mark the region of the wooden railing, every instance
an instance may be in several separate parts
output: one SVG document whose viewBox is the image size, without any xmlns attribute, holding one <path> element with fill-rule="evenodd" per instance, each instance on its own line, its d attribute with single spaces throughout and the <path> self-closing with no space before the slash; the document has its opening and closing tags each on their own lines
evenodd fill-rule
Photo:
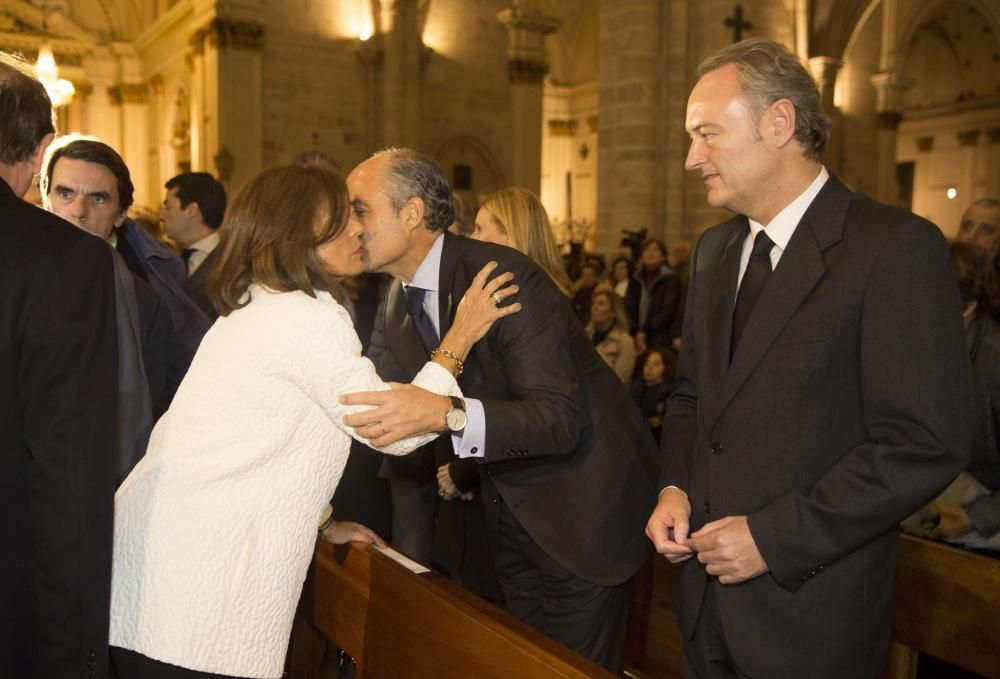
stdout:
<svg viewBox="0 0 1000 679">
<path fill-rule="evenodd" d="M 314 560 L 300 606 L 300 617 L 357 661 L 357 677 L 461 679 L 475 678 L 574 679 L 614 677 L 601 667 L 557 643 L 435 573 L 417 573 L 373 546 L 332 546 L 321 542 L 316 548 Z M 297 635 L 293 636 L 292 661 L 303 652 L 295 648 Z"/>
<path fill-rule="evenodd" d="M 919 651 L 987 677 L 1000 678 L 1000 561 L 943 544 L 903 535 L 900 543 L 891 651 L 886 676 L 895 679 L 912 679 L 915 675 Z"/>
</svg>

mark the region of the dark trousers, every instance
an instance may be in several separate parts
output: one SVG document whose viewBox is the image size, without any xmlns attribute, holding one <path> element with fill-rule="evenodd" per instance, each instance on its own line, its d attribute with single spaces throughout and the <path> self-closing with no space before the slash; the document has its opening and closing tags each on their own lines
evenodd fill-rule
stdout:
<svg viewBox="0 0 1000 679">
<path fill-rule="evenodd" d="M 718 610 L 716 589 L 721 586 L 714 577 L 707 583 L 704 596 L 692 638 L 684 643 L 683 648 L 685 679 L 742 679 L 746 676 L 737 669 L 729 653 Z"/>
<path fill-rule="evenodd" d="M 436 481 L 424 482 L 408 479 L 400 480 L 389 478 L 392 507 L 392 528 L 391 543 L 393 548 L 425 566 L 431 565 L 433 547 L 437 490 Z"/>
<path fill-rule="evenodd" d="M 143 655 L 130 650 L 111 646 L 111 679 L 238 679 L 227 675 L 222 675 L 192 670 L 154 660 Z"/>
<path fill-rule="evenodd" d="M 501 502 L 498 552 L 495 563 L 496 575 L 504 594 L 507 610 L 519 619 L 557 641 L 615 673 L 622 673 L 630 594 L 629 581 L 614 587 L 606 587 L 583 580 L 559 565 L 538 546 L 514 517 L 505 504 Z"/>
</svg>

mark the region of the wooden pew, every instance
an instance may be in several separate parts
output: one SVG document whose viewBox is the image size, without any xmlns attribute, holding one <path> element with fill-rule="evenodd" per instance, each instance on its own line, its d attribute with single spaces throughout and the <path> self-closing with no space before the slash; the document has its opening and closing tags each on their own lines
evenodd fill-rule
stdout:
<svg viewBox="0 0 1000 679">
<path fill-rule="evenodd" d="M 421 678 L 450 679 L 487 678 L 564 679 L 609 678 L 615 676 L 468 592 L 434 572 L 418 574 L 372 546 L 318 544 L 298 612 L 323 635 L 357 660 L 357 678 Z M 294 635 L 290 656 L 302 655 L 301 648 L 297 649 Z M 292 675 L 304 676 L 293 669 Z"/>
<path fill-rule="evenodd" d="M 986 557 L 939 543 L 903 535 L 900 539 L 891 651 L 886 676 L 895 679 L 911 679 L 915 676 L 917 652 L 923 652 L 987 677 L 1000 677 L 1000 560 Z"/>
</svg>

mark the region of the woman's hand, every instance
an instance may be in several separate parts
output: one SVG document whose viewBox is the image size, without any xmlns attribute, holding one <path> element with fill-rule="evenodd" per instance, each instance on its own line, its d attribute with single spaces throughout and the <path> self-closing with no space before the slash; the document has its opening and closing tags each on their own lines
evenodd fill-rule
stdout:
<svg viewBox="0 0 1000 679">
<path fill-rule="evenodd" d="M 956 504 L 945 503 L 938 501 L 933 501 L 932 506 L 939 513 L 940 519 L 937 527 L 933 529 L 931 537 L 935 539 L 959 539 L 964 537 L 972 531 L 973 527 L 970 519 L 964 508 Z"/>
<path fill-rule="evenodd" d="M 517 303 L 501 306 L 502 301 L 517 293 L 520 288 L 516 285 L 507 285 L 515 277 L 510 273 L 504 273 L 488 281 L 488 276 L 497 266 L 497 262 L 491 262 L 482 268 L 473 280 L 458 306 L 453 324 L 446 337 L 447 343 L 442 341 L 442 347 L 458 353 L 467 353 L 475 343 L 485 335 L 496 320 L 520 311 L 521 304 Z"/>
<path fill-rule="evenodd" d="M 343 544 L 349 542 L 357 542 L 371 544 L 381 547 L 385 547 L 384 541 L 373 531 L 361 524 L 347 521 L 334 521 L 320 534 L 325 540 L 333 544 Z"/>
</svg>

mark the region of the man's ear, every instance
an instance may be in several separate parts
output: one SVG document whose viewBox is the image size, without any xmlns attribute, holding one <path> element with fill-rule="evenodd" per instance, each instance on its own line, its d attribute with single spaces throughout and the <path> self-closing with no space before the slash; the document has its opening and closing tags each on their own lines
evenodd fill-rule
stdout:
<svg viewBox="0 0 1000 679">
<path fill-rule="evenodd" d="M 764 132 L 778 148 L 783 147 L 794 138 L 796 122 L 796 113 L 794 105 L 788 99 L 780 99 L 771 105 L 768 118 L 768 129 Z"/>
<path fill-rule="evenodd" d="M 192 200 L 187 206 L 183 208 L 183 211 L 188 218 L 192 221 L 202 223 L 204 222 L 200 207 L 197 202 Z"/>
<path fill-rule="evenodd" d="M 424 219 L 426 208 L 424 201 L 418 197 L 411 197 L 404 205 L 400 213 L 400 218 L 408 230 L 423 225 Z"/>
<path fill-rule="evenodd" d="M 33 174 L 37 175 L 41 171 L 45 153 L 47 149 L 54 139 L 54 133 L 49 133 L 42 139 L 37 147 L 30 157 L 31 166 L 33 169 Z"/>
<path fill-rule="evenodd" d="M 126 219 L 128 215 L 128 209 L 125 209 L 117 216 L 114 222 L 114 228 L 119 228 Z"/>
</svg>

